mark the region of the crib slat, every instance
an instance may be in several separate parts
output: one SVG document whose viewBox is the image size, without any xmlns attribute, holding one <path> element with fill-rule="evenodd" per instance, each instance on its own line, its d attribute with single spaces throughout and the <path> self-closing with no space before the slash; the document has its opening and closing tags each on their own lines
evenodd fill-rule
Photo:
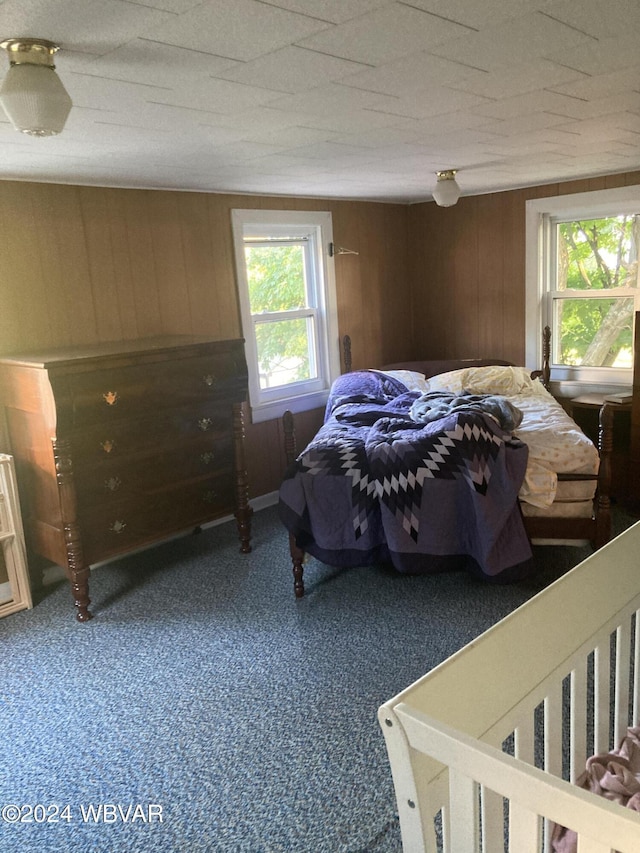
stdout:
<svg viewBox="0 0 640 853">
<path fill-rule="evenodd" d="M 502 796 L 483 786 L 481 799 L 482 851 L 504 850 L 504 800 Z"/>
<path fill-rule="evenodd" d="M 558 777 L 562 777 L 562 683 L 557 683 L 549 691 L 544 701 L 544 770 Z"/>
<path fill-rule="evenodd" d="M 630 662 L 630 648 L 631 636 L 629 623 L 625 621 L 616 631 L 615 713 L 614 722 L 614 747 L 618 746 L 625 735 L 629 724 L 629 684 Z"/>
<path fill-rule="evenodd" d="M 576 779 L 584 770 L 587 753 L 587 677 L 586 668 L 572 670 L 571 677 L 571 699 L 570 738 L 570 781 L 575 783 Z"/>
<path fill-rule="evenodd" d="M 640 611 L 636 611 L 634 615 L 635 637 L 634 659 L 633 678 L 633 713 L 632 724 L 637 725 L 640 721 L 639 717 L 640 685 Z"/>
<path fill-rule="evenodd" d="M 449 828 L 451 847 L 450 849 L 456 853 L 475 853 L 478 849 L 479 828 L 478 787 L 474 780 L 457 770 L 449 768 L 450 815 Z"/>
<path fill-rule="evenodd" d="M 605 644 L 598 644 L 594 650 L 594 734 L 593 755 L 608 752 L 611 747 L 609 732 L 610 694 L 610 649 L 608 639 Z"/>
<path fill-rule="evenodd" d="M 540 853 L 540 820 L 537 814 L 514 802 L 510 802 L 509 809 L 509 853 Z"/>
<path fill-rule="evenodd" d="M 521 720 L 515 730 L 515 757 L 530 764 L 534 764 L 534 720 L 531 714 Z"/>
</svg>

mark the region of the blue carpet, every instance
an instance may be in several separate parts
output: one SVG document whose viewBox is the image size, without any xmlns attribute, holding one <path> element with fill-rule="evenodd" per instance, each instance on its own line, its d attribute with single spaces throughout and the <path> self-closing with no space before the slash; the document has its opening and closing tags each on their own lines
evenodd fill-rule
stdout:
<svg viewBox="0 0 640 853">
<path fill-rule="evenodd" d="M 394 795 L 383 738 L 376 720 L 377 707 L 586 556 L 590 549 L 536 548 L 539 575 L 514 586 L 491 586 L 459 573 L 429 577 L 406 577 L 384 568 L 338 571 L 310 560 L 305 571 L 307 594 L 301 601 L 294 600 L 287 539 L 273 508 L 254 515 L 253 553 L 240 555 L 234 523 L 225 524 L 98 568 L 91 578 L 94 620 L 82 626 L 75 621 L 67 583 L 49 590 L 35 608 L 1 619 L 0 716 L 0 806 L 5 807 L 0 825 L 0 847 L 5 853 L 39 851 L 170 853 L 177 851 L 228 853 L 398 853 L 401 849 Z M 19 814 L 32 822 L 13 822 L 15 805 L 44 807 Z"/>
</svg>

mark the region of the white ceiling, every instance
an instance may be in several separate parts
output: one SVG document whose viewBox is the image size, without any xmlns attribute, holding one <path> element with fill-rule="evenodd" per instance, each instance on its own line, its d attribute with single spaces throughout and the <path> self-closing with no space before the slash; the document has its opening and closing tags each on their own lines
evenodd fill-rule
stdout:
<svg viewBox="0 0 640 853">
<path fill-rule="evenodd" d="M 0 0 L 0 38 L 42 37 L 60 44 L 56 67 L 75 105 L 60 137 L 31 138 L 14 131 L 0 106 L 0 178 L 48 182 L 416 202 L 430 199 L 437 170 L 456 168 L 463 195 L 640 169 L 640 0 L 203 0 Z"/>
</svg>

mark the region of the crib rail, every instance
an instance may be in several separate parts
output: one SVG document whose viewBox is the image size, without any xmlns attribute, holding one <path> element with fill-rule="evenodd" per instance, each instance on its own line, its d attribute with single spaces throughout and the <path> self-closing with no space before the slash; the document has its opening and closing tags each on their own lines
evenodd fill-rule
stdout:
<svg viewBox="0 0 640 853">
<path fill-rule="evenodd" d="M 584 770 L 587 756 L 608 751 L 619 744 L 628 727 L 638 720 L 640 688 L 640 522 L 379 709 L 379 719 L 387 744 L 406 853 L 505 853 L 539 853 L 548 849 L 552 821 L 579 833 L 578 853 L 630 852 L 640 850 L 640 816 L 572 785 Z"/>
</svg>

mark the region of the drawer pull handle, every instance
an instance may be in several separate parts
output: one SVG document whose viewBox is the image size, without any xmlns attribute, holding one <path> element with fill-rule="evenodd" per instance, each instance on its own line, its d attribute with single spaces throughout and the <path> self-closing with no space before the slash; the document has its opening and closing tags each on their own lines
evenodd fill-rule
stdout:
<svg viewBox="0 0 640 853">
<path fill-rule="evenodd" d="M 116 534 L 120 534 L 127 526 L 125 522 L 116 519 L 109 529 L 110 531 Z"/>
<path fill-rule="evenodd" d="M 122 484 L 122 481 L 117 477 L 110 477 L 104 481 L 105 488 L 112 492 L 118 490 Z"/>
<path fill-rule="evenodd" d="M 108 454 L 111 453 L 115 446 L 115 442 L 112 440 L 106 440 L 100 443 L 100 447 L 101 446 L 104 452 Z"/>
<path fill-rule="evenodd" d="M 208 465 L 212 463 L 216 459 L 216 454 L 212 452 L 205 452 L 200 455 L 200 460 L 203 464 Z"/>
<path fill-rule="evenodd" d="M 103 394 L 103 398 L 107 404 L 107 405 L 112 406 L 116 404 L 118 400 L 118 392 L 114 391 L 109 391 Z"/>
<path fill-rule="evenodd" d="M 205 432 L 213 427 L 213 420 L 210 418 L 202 418 L 198 420 L 198 425 L 201 431 Z"/>
<path fill-rule="evenodd" d="M 206 503 L 214 503 L 217 499 L 218 496 L 216 491 L 210 490 L 203 494 L 202 500 Z"/>
<path fill-rule="evenodd" d="M 211 374 L 207 374 L 202 377 L 203 384 L 210 388 L 215 384 L 216 379 L 215 375 Z"/>
</svg>

